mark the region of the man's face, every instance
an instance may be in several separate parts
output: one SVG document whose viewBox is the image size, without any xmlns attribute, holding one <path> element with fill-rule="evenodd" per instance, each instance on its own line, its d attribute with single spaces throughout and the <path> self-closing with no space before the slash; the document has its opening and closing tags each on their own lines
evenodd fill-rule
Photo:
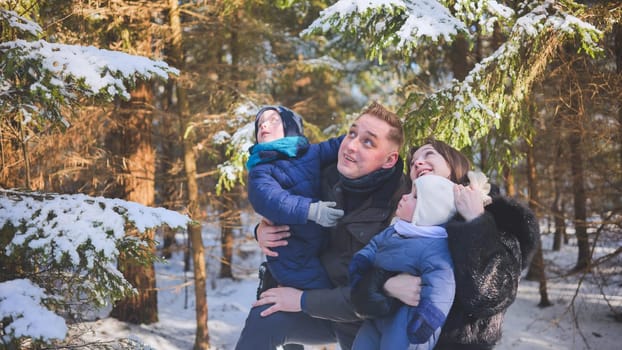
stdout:
<svg viewBox="0 0 622 350">
<path fill-rule="evenodd" d="M 388 123 L 371 115 L 365 114 L 357 119 L 352 125 L 347 135 L 342 142 L 339 149 L 337 168 L 340 173 L 347 178 L 352 179 L 356 179 L 369 174 L 382 168 L 390 168 L 395 165 L 398 158 L 398 152 L 399 146 L 387 138 L 392 127 Z"/>
<path fill-rule="evenodd" d="M 284 130 L 282 120 L 280 116 L 276 110 L 268 109 L 261 114 L 258 121 L 257 138 L 257 142 L 261 143 L 273 141 L 284 137 Z"/>
</svg>

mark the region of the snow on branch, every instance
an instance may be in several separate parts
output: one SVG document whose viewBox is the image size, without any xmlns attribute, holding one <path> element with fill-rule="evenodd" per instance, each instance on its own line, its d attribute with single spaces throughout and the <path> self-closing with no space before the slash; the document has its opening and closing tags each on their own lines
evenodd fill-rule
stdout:
<svg viewBox="0 0 622 350">
<path fill-rule="evenodd" d="M 5 329 L 8 337 L 13 338 L 30 337 L 30 338 L 46 340 L 57 339 L 63 339 L 67 331 L 67 327 L 64 319 L 41 305 L 44 300 L 48 297 L 43 289 L 34 284 L 29 279 L 17 279 L 3 282 L 0 283 L 0 319 L 12 319 Z M 2 339 L 6 342 L 9 339 Z"/>
<path fill-rule="evenodd" d="M 236 131 L 229 137 L 220 140 L 220 142 L 227 141 L 226 155 L 230 158 L 223 163 L 218 165 L 219 178 L 216 188 L 217 193 L 221 193 L 223 190 L 228 191 L 238 182 L 244 184 L 244 179 L 245 165 L 249 155 L 248 150 L 255 143 L 254 126 L 254 121 L 251 116 L 260 108 L 253 103 L 242 103 L 233 111 L 238 117 L 236 122 L 242 125 L 237 125 Z"/>
<path fill-rule="evenodd" d="M 446 6 L 435 0 L 379 0 L 371 1 L 351 0 L 341 0 L 323 10 L 320 15 L 301 35 L 308 35 L 313 33 L 324 34 L 332 31 L 345 36 L 364 37 L 373 42 L 372 56 L 381 56 L 380 50 L 387 48 L 395 48 L 399 50 L 411 49 L 420 45 L 424 42 L 451 41 L 453 36 L 461 32 L 467 33 L 467 29 L 464 23 L 452 15 Z"/>
<path fill-rule="evenodd" d="M 30 86 L 34 90 L 39 89 L 46 90 L 50 85 L 63 90 L 68 80 L 81 80 L 86 89 L 84 94 L 91 95 L 103 93 L 112 97 L 118 94 L 129 100 L 130 95 L 125 84 L 126 80 L 134 81 L 138 77 L 148 80 L 155 78 L 168 79 L 168 74 L 179 74 L 178 70 L 169 66 L 164 61 L 155 61 L 145 57 L 127 54 L 122 52 L 101 49 L 91 46 L 82 46 L 50 43 L 43 40 L 34 41 L 16 40 L 0 44 L 0 51 L 8 55 L 7 59 L 19 55 L 20 60 L 31 62 L 38 62 L 37 66 L 43 71 L 51 73 L 54 78 L 47 81 L 48 75 L 32 73 L 35 77 L 35 82 Z"/>
<path fill-rule="evenodd" d="M 126 230 L 134 228 L 140 233 L 164 225 L 174 228 L 185 228 L 191 219 L 187 216 L 162 208 L 153 208 L 124 200 L 88 196 L 81 194 L 67 195 L 17 191 L 0 189 L 0 239 L 8 244 L 0 250 L 0 264 L 10 263 L 0 287 L 0 316 L 7 343 L 22 337 L 45 340 L 64 338 L 66 331 L 65 323 L 58 321 L 59 314 L 75 313 L 75 301 L 90 305 L 101 306 L 130 294 L 134 289 L 117 268 L 117 260 L 121 254 L 135 258 L 137 263 L 146 263 L 157 259 L 150 248 L 152 243 L 147 235 L 126 235 Z M 54 324 L 51 330 L 41 331 L 39 319 L 47 326 Z"/>
<path fill-rule="evenodd" d="M 125 99 L 130 99 L 130 90 L 138 79 L 168 79 L 169 74 L 178 75 L 179 71 L 163 61 L 89 46 L 70 45 L 37 39 L 41 36 L 41 27 L 36 23 L 11 11 L 0 9 L 0 27 L 6 26 L 14 31 L 18 38 L 10 37 L 0 44 L 0 112 L 17 121 L 26 124 L 33 122 L 51 121 L 69 125 L 63 114 L 63 107 L 73 107 L 80 97 L 94 97 L 100 101 L 110 101 L 118 95 Z"/>
<path fill-rule="evenodd" d="M 8 190 L 0 190 L 0 228 L 8 223 L 20 229 L 4 252 L 10 255 L 14 247 L 25 245 L 32 249 L 43 249 L 59 263 L 67 255 L 75 265 L 80 263 L 78 248 L 88 243 L 93 247 L 86 257 L 88 266 L 92 266 L 96 252 L 112 258 L 117 256 L 116 241 L 125 237 L 125 224 L 130 224 L 142 232 L 165 224 L 173 228 L 185 227 L 189 220 L 187 216 L 162 208 L 152 208 L 120 199 L 109 199 L 101 197 L 92 197 L 81 194 L 67 195 L 19 192 Z"/>
<path fill-rule="evenodd" d="M 558 47 L 570 38 L 578 37 L 582 50 L 593 56 L 602 50 L 597 44 L 603 34 L 597 28 L 567 12 L 555 1 L 534 1 L 526 12 L 513 20 L 507 39 L 500 47 L 473 67 L 463 81 L 454 80 L 450 86 L 442 89 L 429 96 L 410 96 L 406 106 L 407 118 L 405 125 L 408 134 L 418 138 L 430 133 L 452 140 L 454 146 L 461 148 L 470 144 L 471 140 L 483 137 L 492 127 L 499 128 L 501 120 L 505 120 L 506 129 L 508 140 L 530 132 L 522 117 L 525 97 L 529 95 L 534 82 L 541 76 Z"/>
<path fill-rule="evenodd" d="M 19 15 L 14 11 L 0 9 L 0 21 L 6 22 L 8 25 L 10 27 L 33 36 L 39 36 L 42 32 L 42 28 L 38 24 Z"/>
</svg>

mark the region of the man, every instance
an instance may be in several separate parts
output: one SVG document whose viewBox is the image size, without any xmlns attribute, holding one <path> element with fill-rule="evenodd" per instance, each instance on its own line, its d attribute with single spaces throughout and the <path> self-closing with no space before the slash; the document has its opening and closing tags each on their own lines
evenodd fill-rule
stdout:
<svg viewBox="0 0 622 350">
<path fill-rule="evenodd" d="M 364 247 L 373 236 L 388 226 L 401 195 L 408 190 L 403 172 L 403 163 L 398 154 L 404 139 L 402 125 L 397 115 L 387 110 L 379 104 L 373 103 L 354 121 L 340 147 L 336 165 L 330 166 L 322 172 L 322 200 L 336 202 L 338 207 L 343 209 L 345 214 L 336 227 L 329 229 L 330 238 L 328 246 L 321 255 L 321 261 L 334 285 L 333 289 L 300 290 L 288 287 L 271 288 L 262 293 L 250 312 L 236 348 L 241 349 L 273 349 L 282 344 L 323 344 L 337 341 L 342 349 L 350 349 L 354 338 L 362 322 L 355 314 L 350 302 L 350 291 L 348 277 L 348 265 L 354 253 Z M 271 226 L 263 221 L 258 228 L 258 241 L 266 255 L 277 255 L 270 248 L 286 245 L 289 234 L 287 226 Z M 402 300 L 410 298 L 415 305 L 419 298 L 418 285 L 413 285 L 409 279 L 408 287 L 390 289 L 403 291 L 404 295 L 389 294 Z M 399 275 L 389 280 L 386 284 L 398 284 L 402 281 Z"/>
</svg>

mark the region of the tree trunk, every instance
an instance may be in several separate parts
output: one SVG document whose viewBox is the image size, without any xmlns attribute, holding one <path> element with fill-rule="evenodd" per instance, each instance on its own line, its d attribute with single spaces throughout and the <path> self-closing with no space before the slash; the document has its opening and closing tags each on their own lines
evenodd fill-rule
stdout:
<svg viewBox="0 0 622 350">
<path fill-rule="evenodd" d="M 130 101 L 122 102 L 117 115 L 117 127 L 107 135 L 107 147 L 121 160 L 122 178 L 122 187 L 119 189 L 127 200 L 150 206 L 154 204 L 155 191 L 154 186 L 155 164 L 155 153 L 151 143 L 152 113 L 152 94 L 150 85 L 146 82 L 139 82 L 132 92 Z M 138 324 L 150 324 L 158 321 L 157 297 L 155 271 L 153 263 L 145 265 L 138 264 L 134 261 L 121 258 L 119 262 L 120 268 L 126 278 L 139 292 L 135 295 L 117 302 L 110 315 L 122 321 Z M 154 231 L 146 233 L 148 240 L 154 241 Z M 155 250 L 153 244 L 149 249 Z"/>
<path fill-rule="evenodd" d="M 179 185 L 185 182 L 184 176 L 184 171 L 182 167 L 182 157 L 183 141 L 181 135 L 179 123 L 179 119 L 173 117 L 177 113 L 171 109 L 178 107 L 174 104 L 172 96 L 176 93 L 175 82 L 170 79 L 166 85 L 166 92 L 167 98 L 161 99 L 162 109 L 166 112 L 154 123 L 157 127 L 156 133 L 160 136 L 159 143 L 156 181 L 156 185 L 159 190 L 157 199 L 158 205 L 171 210 L 178 211 L 184 210 L 186 204 L 183 198 L 183 187 Z M 181 244 L 176 239 L 176 230 L 165 226 L 161 228 L 162 232 L 162 256 L 166 259 L 170 259 L 173 253 L 180 250 Z"/>
<path fill-rule="evenodd" d="M 506 191 L 506 195 L 509 197 L 514 197 L 516 194 L 514 176 L 509 166 L 505 166 L 503 171 L 503 175 Z"/>
<path fill-rule="evenodd" d="M 543 307 L 550 306 L 552 305 L 548 298 L 547 285 L 541 240 L 539 240 L 536 254 L 530 265 L 526 278 L 529 280 L 539 280 L 539 285 L 540 301 L 538 306 Z M 529 204 L 537 219 L 539 216 L 539 193 L 537 183 L 537 175 L 536 162 L 534 158 L 534 152 L 533 145 L 529 145 L 527 149 L 527 175 L 529 194 Z M 533 105 L 531 105 L 530 110 L 533 119 L 535 115 L 535 109 Z"/>
<path fill-rule="evenodd" d="M 219 278 L 233 278 L 232 266 L 233 246 L 234 242 L 233 229 L 238 223 L 236 219 L 239 215 L 236 201 L 238 197 L 236 187 L 227 194 L 222 196 L 218 199 L 219 217 L 221 232 L 221 260 Z M 229 36 L 229 44 L 231 48 L 231 65 L 229 66 L 227 79 L 231 82 L 233 89 L 235 95 L 239 89 L 240 73 L 239 75 L 240 48 L 241 44 L 239 40 L 238 30 L 238 26 L 240 18 L 239 13 L 233 15 L 238 20 L 234 20 L 230 27 Z M 226 159 L 224 146 L 220 151 L 221 153 L 221 159 Z"/>
<path fill-rule="evenodd" d="M 614 50 L 616 59 L 616 72 L 622 76 L 622 24 L 616 23 L 613 29 L 615 37 L 615 46 Z M 618 100 L 618 123 L 619 131 L 618 129 L 619 137 L 619 144 L 618 142 L 620 160 L 619 161 L 621 171 L 622 169 L 622 100 Z"/>
<path fill-rule="evenodd" d="M 194 153 L 194 132 L 190 132 L 183 140 L 184 156 L 184 165 L 186 174 L 188 197 L 188 212 L 193 221 L 188 227 L 192 247 L 193 257 L 195 288 L 196 323 L 197 327 L 194 346 L 194 350 L 209 350 L 208 311 L 206 292 L 206 273 L 204 248 L 202 238 L 202 227 L 199 220 L 199 196 L 197 180 L 196 159 Z M 171 48 L 174 65 L 183 72 L 184 60 L 182 41 L 182 30 L 178 4 L 177 0 L 169 0 L 170 12 L 170 21 L 172 36 Z M 185 87 L 177 81 L 177 91 L 182 135 L 186 134 L 184 129 L 190 125 L 190 110 L 188 97 Z"/>
<path fill-rule="evenodd" d="M 237 203 L 239 196 L 239 188 L 237 187 L 225 196 L 222 196 L 223 200 L 220 213 L 221 237 L 221 261 L 219 277 L 222 278 L 234 278 L 232 270 L 232 263 L 234 240 L 234 228 L 241 226 L 240 212 L 238 208 Z"/>
<path fill-rule="evenodd" d="M 186 205 L 185 200 L 181 200 L 183 191 L 180 187 L 180 183 L 185 182 L 183 178 L 184 173 L 180 166 L 183 146 L 178 119 L 171 117 L 175 113 L 171 111 L 168 103 L 162 103 L 167 113 L 160 117 L 155 124 L 159 129 L 155 131 L 160 137 L 157 168 L 156 185 L 159 190 L 157 199 L 158 205 L 170 210 L 179 211 L 184 210 Z M 166 259 L 170 259 L 173 255 L 173 253 L 180 250 L 180 245 L 176 239 L 176 230 L 164 225 L 161 229 L 162 240 L 161 255 Z M 168 84 L 166 88 L 171 94 L 175 93 L 174 85 Z"/>
<path fill-rule="evenodd" d="M 480 146 L 480 161 L 479 168 L 480 168 L 482 172 L 487 173 L 489 169 L 488 168 L 489 151 L 488 146 L 488 138 L 482 138 L 479 144 Z"/>
<path fill-rule="evenodd" d="M 552 211 L 554 218 L 554 227 L 555 227 L 553 244 L 552 251 L 561 251 L 562 244 L 566 243 L 564 239 L 566 234 L 565 218 L 563 209 L 563 205 L 561 205 L 559 198 L 560 194 L 556 189 L 555 198 L 552 207 Z"/>
<path fill-rule="evenodd" d="M 590 254 L 586 220 L 587 216 L 586 203 L 586 194 L 584 180 L 583 156 L 581 148 L 581 137 L 578 131 L 571 132 L 569 143 L 572 161 L 571 167 L 573 187 L 574 207 L 574 217 L 575 235 L 577 240 L 578 250 L 578 256 L 576 265 L 573 270 L 578 271 L 589 267 L 590 263 Z"/>
<path fill-rule="evenodd" d="M 175 241 L 175 237 L 176 231 L 166 226 L 162 228 L 162 235 L 163 239 L 162 246 L 162 251 L 161 249 L 162 254 L 161 256 L 165 259 L 171 259 L 173 253 Z"/>
<path fill-rule="evenodd" d="M 563 173 L 562 165 L 563 147 L 562 137 L 557 138 L 557 150 L 553 162 L 553 174 L 559 175 L 553 177 L 554 189 L 554 199 L 551 207 L 551 211 L 553 215 L 554 225 L 553 251 L 560 251 L 562 244 L 567 243 L 565 219 L 565 206 L 562 197 L 563 185 L 562 176 L 558 176 Z M 557 130 L 561 130 L 563 121 L 561 117 L 555 116 L 553 122 L 553 127 Z"/>
<path fill-rule="evenodd" d="M 26 190 L 31 190 L 31 179 L 30 158 L 28 147 L 28 138 L 26 134 L 25 126 L 20 122 L 19 127 L 22 154 L 24 162 L 24 170 L 25 174 L 24 179 L 24 186 Z M 20 120 L 24 119 L 23 115 Z"/>
<path fill-rule="evenodd" d="M 570 164 L 572 184 L 573 188 L 574 220 L 575 236 L 577 240 L 578 251 L 577 262 L 573 270 L 580 271 L 589 268 L 590 264 L 590 253 L 589 240 L 587 230 L 587 201 L 585 185 L 584 153 L 583 144 L 585 122 L 584 124 L 585 112 L 583 102 L 583 93 L 581 84 L 579 80 L 581 76 L 586 74 L 585 59 L 576 59 L 569 65 L 567 73 L 566 92 L 565 102 L 561 104 L 563 109 L 562 116 L 569 121 L 567 127 L 568 142 L 570 154 Z M 566 56 L 571 57 L 576 48 L 572 45 L 569 45 L 565 47 Z"/>
<path fill-rule="evenodd" d="M 450 53 L 450 58 L 452 66 L 452 71 L 455 79 L 462 82 L 467 75 L 469 71 L 469 65 L 467 60 L 468 54 L 468 43 L 464 35 L 460 34 L 455 37 L 452 45 Z"/>
</svg>

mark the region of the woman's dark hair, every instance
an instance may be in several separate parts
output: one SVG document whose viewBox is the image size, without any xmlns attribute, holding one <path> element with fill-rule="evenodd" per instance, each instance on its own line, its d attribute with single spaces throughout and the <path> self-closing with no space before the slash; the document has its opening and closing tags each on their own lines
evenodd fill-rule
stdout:
<svg viewBox="0 0 622 350">
<path fill-rule="evenodd" d="M 422 146 L 428 144 L 432 146 L 447 162 L 451 171 L 450 180 L 458 184 L 467 185 L 469 182 L 467 174 L 471 167 L 469 160 L 461 152 L 442 141 L 429 137 L 422 142 L 421 145 L 416 146 L 412 146 L 407 157 L 408 171 L 409 179 L 410 177 L 410 166 L 414 152 Z"/>
</svg>

